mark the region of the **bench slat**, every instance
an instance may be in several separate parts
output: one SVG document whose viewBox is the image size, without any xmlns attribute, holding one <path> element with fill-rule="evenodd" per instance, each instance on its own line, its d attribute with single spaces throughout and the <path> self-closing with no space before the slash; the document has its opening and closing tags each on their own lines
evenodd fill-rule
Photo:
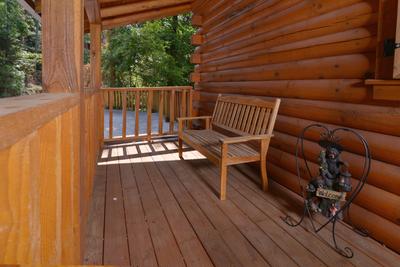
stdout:
<svg viewBox="0 0 400 267">
<path fill-rule="evenodd" d="M 217 157 L 220 157 L 221 153 L 221 146 L 220 139 L 225 138 L 226 136 L 217 132 L 211 130 L 205 129 L 207 130 L 187 130 L 183 131 L 183 136 L 184 140 L 190 140 L 192 143 L 200 145 L 208 150 Z M 228 157 L 237 158 L 252 158 L 259 161 L 260 153 L 255 150 L 243 142 L 238 144 L 233 144 L 228 146 Z"/>
<path fill-rule="evenodd" d="M 252 133 L 256 135 L 260 134 L 261 129 L 262 125 L 265 120 L 265 118 L 266 108 L 262 108 L 260 112 L 260 113 L 257 123 L 255 130 L 255 131 Z"/>
</svg>

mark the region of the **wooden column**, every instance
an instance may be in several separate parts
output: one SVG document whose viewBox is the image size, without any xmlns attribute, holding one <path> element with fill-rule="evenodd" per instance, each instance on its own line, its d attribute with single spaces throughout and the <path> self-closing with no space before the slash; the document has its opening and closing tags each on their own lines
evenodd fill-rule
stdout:
<svg viewBox="0 0 400 267">
<path fill-rule="evenodd" d="M 53 224 L 54 232 L 43 230 L 41 238 L 42 248 L 41 265 L 81 264 L 81 244 L 86 222 L 82 212 L 86 177 L 85 158 L 85 115 L 85 97 L 83 91 L 83 29 L 84 9 L 83 0 L 42 0 L 42 33 L 43 69 L 43 86 L 46 91 L 52 93 L 70 92 L 79 94 L 80 106 L 74 119 L 76 127 L 70 134 L 76 137 L 73 145 L 68 143 L 65 144 L 65 150 L 74 152 L 73 160 L 69 161 L 65 155 L 61 155 L 60 162 L 65 165 L 78 166 L 75 173 L 62 169 L 62 180 L 58 181 L 57 188 L 54 192 L 55 196 L 55 202 L 53 206 L 42 204 L 40 212 L 50 215 L 40 222 L 43 229 Z M 44 188 L 56 178 L 52 175 L 42 176 L 40 181 Z M 59 222 L 58 216 L 72 217 L 73 224 L 67 221 Z M 48 139 L 50 147 L 56 140 Z M 52 161 L 43 164 L 51 167 Z M 66 183 L 70 178 L 71 184 Z M 60 169 L 57 166 L 53 168 Z M 49 203 L 54 200 L 50 199 Z"/>
<path fill-rule="evenodd" d="M 101 88 L 102 79 L 101 72 L 101 24 L 90 24 L 90 54 L 91 76 L 91 88 L 97 90 Z"/>
<path fill-rule="evenodd" d="M 101 64 L 101 35 L 102 27 L 100 23 L 90 23 L 90 52 L 91 76 L 90 85 L 91 89 L 98 91 L 97 100 L 96 113 L 96 131 L 98 131 L 98 137 L 99 147 L 101 147 L 103 143 L 104 137 L 104 110 L 103 95 L 99 91 L 101 87 L 102 83 Z"/>
<path fill-rule="evenodd" d="M 83 0 L 42 0 L 42 40 L 43 62 L 43 87 L 48 92 L 77 92 L 81 91 L 83 84 L 82 72 L 83 66 Z"/>
</svg>

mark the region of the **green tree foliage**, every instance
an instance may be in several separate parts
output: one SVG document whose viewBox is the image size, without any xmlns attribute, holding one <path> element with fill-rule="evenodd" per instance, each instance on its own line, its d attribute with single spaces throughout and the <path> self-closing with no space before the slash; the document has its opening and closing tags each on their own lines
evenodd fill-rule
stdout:
<svg viewBox="0 0 400 267">
<path fill-rule="evenodd" d="M 35 83 L 40 82 L 41 57 L 40 52 L 40 27 L 37 22 L 26 13 L 15 0 L 0 0 L 0 97 L 12 96 L 19 95 L 26 92 L 28 83 L 35 81 Z"/>
<path fill-rule="evenodd" d="M 193 48 L 190 43 L 190 38 L 196 30 L 190 25 L 191 14 L 186 14 L 144 23 L 145 24 L 131 25 L 116 29 L 110 30 L 105 33 L 106 41 L 105 49 L 103 49 L 103 81 L 106 86 L 139 87 L 144 86 L 157 86 L 186 85 L 190 83 L 189 79 L 189 75 L 193 68 L 190 62 L 190 56 L 193 52 Z"/>
</svg>

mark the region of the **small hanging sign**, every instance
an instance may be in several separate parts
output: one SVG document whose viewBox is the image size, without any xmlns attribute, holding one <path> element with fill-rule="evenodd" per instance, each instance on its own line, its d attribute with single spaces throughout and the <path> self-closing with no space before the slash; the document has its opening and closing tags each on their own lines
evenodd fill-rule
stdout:
<svg viewBox="0 0 400 267">
<path fill-rule="evenodd" d="M 320 188 L 318 188 L 316 192 L 316 196 L 333 200 L 340 201 L 345 201 L 346 199 L 346 192 L 340 192 L 326 189 Z"/>
</svg>

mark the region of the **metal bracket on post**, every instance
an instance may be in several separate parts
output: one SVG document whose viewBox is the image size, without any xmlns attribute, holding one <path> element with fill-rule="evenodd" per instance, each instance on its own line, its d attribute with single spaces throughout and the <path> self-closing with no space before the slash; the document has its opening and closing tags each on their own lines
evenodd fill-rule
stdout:
<svg viewBox="0 0 400 267">
<path fill-rule="evenodd" d="M 384 57 L 393 57 L 396 49 L 400 48 L 400 43 L 396 43 L 394 39 L 387 39 L 385 40 L 384 41 Z"/>
</svg>

